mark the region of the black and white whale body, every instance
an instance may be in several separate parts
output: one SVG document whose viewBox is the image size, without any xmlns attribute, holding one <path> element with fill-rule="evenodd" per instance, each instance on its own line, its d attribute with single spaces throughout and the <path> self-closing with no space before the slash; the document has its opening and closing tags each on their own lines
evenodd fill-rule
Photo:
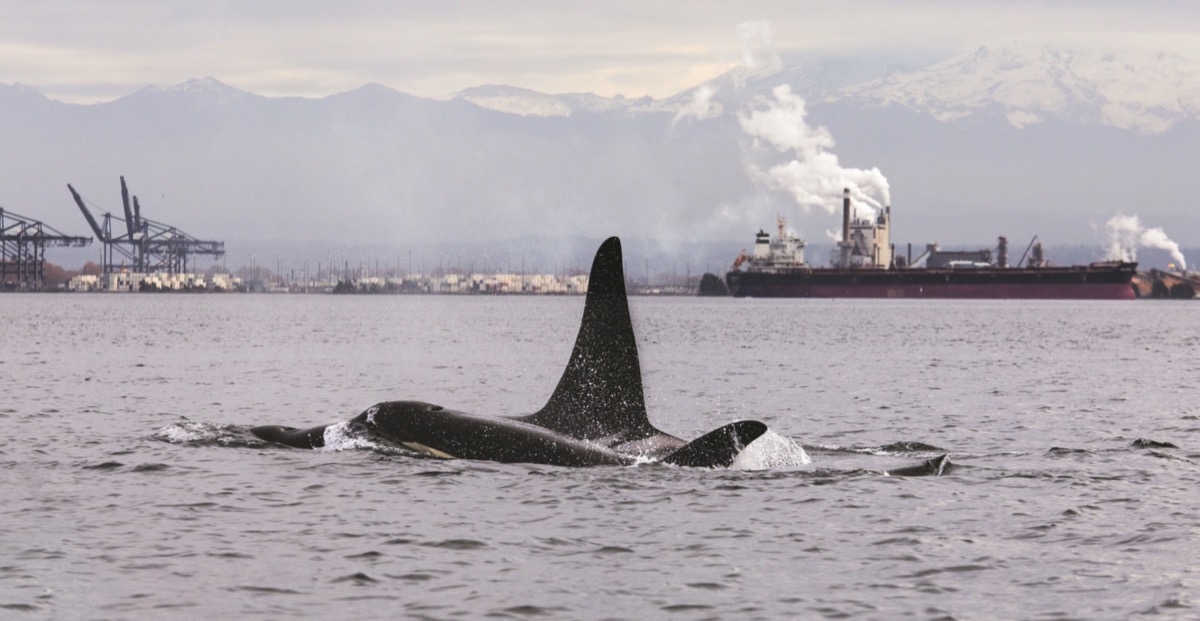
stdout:
<svg viewBox="0 0 1200 621">
<path fill-rule="evenodd" d="M 556 388 L 544 407 L 532 414 L 513 418 L 475 415 L 417 401 L 393 401 L 376 404 L 349 422 L 350 431 L 362 431 L 437 457 L 570 466 L 621 465 L 647 459 L 691 467 L 728 467 L 744 447 L 767 431 L 765 423 L 744 420 L 726 425 L 689 442 L 656 429 L 649 421 L 645 406 L 639 359 L 626 295 L 620 241 L 612 236 L 599 247 L 592 266 L 583 317 L 572 354 Z M 308 429 L 274 426 L 255 427 L 251 431 L 260 438 L 298 448 L 323 447 L 327 425 Z"/>
<path fill-rule="evenodd" d="M 948 454 L 942 454 L 917 465 L 899 468 L 885 471 L 885 473 L 891 476 L 903 476 L 907 477 L 926 476 L 941 476 L 949 472 L 956 467 L 950 462 Z"/>
</svg>

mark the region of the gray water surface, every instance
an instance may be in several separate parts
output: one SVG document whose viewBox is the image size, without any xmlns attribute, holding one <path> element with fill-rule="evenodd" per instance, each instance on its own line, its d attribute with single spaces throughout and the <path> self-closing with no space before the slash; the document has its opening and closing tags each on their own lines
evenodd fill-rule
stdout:
<svg viewBox="0 0 1200 621">
<path fill-rule="evenodd" d="M 701 470 L 655 465 L 575 469 L 420 458 L 368 449 L 309 451 L 262 446 L 244 433 L 257 424 L 314 425 L 348 419 L 379 400 L 418 399 L 483 414 L 514 415 L 536 410 L 550 394 L 570 353 L 584 298 L 66 295 L 0 295 L 4 326 L 0 371 L 0 617 L 57 619 L 240 618 L 778 619 L 783 618 L 1196 618 L 1200 577 L 1200 389 L 1200 303 L 1114 302 L 632 299 L 651 421 L 686 439 L 737 419 L 756 418 L 806 448 L 813 462 L 759 470 Z M 943 453 L 959 467 L 942 477 L 891 478 L 882 472 Z M 1179 448 L 1130 446 L 1139 438 L 1175 444 Z"/>
</svg>

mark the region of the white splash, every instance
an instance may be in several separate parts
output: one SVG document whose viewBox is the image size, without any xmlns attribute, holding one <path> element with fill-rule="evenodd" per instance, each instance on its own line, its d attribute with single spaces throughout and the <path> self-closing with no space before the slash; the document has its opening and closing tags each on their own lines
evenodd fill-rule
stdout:
<svg viewBox="0 0 1200 621">
<path fill-rule="evenodd" d="M 154 432 L 151 437 L 158 440 L 176 444 L 210 445 L 214 444 L 224 446 L 245 446 L 248 442 L 256 446 L 260 441 L 256 439 L 251 440 L 245 427 L 234 425 L 185 421 L 168 425 Z"/>
<path fill-rule="evenodd" d="M 729 468 L 735 470 L 754 471 L 793 468 L 811 463 L 811 459 L 800 445 L 793 440 L 768 430 L 765 434 L 756 439 L 744 448 L 735 459 Z"/>
<path fill-rule="evenodd" d="M 190 422 L 182 422 L 166 426 L 156 431 L 153 437 L 173 444 L 184 444 L 212 440 L 216 437 L 219 429 L 210 424 Z"/>
<path fill-rule="evenodd" d="M 1133 261 L 1137 260 L 1137 250 L 1139 246 L 1161 249 L 1169 253 L 1180 270 L 1186 270 L 1186 260 L 1180 249 L 1179 244 L 1170 239 L 1161 227 L 1147 229 L 1142 226 L 1138 216 L 1127 216 L 1119 214 L 1110 218 L 1106 224 L 1110 241 L 1108 255 L 1109 260 Z"/>
<path fill-rule="evenodd" d="M 837 156 L 831 150 L 835 143 L 828 129 L 822 126 L 812 127 L 806 123 L 806 101 L 791 92 L 790 86 L 783 84 L 772 90 L 772 98 L 758 98 L 749 111 L 738 115 L 741 129 L 753 139 L 756 146 L 765 141 L 777 151 L 792 156 L 791 160 L 763 170 L 757 163 L 746 164 L 750 176 L 771 189 L 789 192 L 797 204 L 807 211 L 815 207 L 834 214 L 840 207 L 843 189 L 849 188 L 856 217 L 874 217 L 875 211 L 890 203 L 889 183 L 878 168 L 860 169 L 842 167 Z"/>
<path fill-rule="evenodd" d="M 350 420 L 326 426 L 323 434 L 324 444 L 321 450 L 328 451 L 336 451 L 379 448 L 377 444 L 371 441 L 364 429 L 361 425 L 353 424 Z"/>
</svg>

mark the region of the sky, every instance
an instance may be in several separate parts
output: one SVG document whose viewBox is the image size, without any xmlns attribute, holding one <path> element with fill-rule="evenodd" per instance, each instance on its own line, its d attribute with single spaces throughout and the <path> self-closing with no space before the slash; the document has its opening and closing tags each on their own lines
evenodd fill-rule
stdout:
<svg viewBox="0 0 1200 621">
<path fill-rule="evenodd" d="M 1019 1 L 744 0 L 737 2 L 610 0 L 600 3 L 545 0 L 475 2 L 455 0 L 385 2 L 362 0 L 169 1 L 127 0 L 0 0 L 0 83 L 30 85 L 53 99 L 75 103 L 107 102 L 150 85 L 166 86 L 209 75 L 237 88 L 262 95 L 320 97 L 376 83 L 419 96 L 444 99 L 467 87 L 501 83 L 549 93 L 590 92 L 605 96 L 668 97 L 721 74 L 740 63 L 745 44 L 736 35 L 738 25 L 752 20 L 769 22 L 773 49 L 783 57 L 889 54 L 901 59 L 936 60 L 985 45 L 998 46 L 1018 42 L 1043 42 L 1087 51 L 1168 51 L 1200 59 L 1200 1 L 1146 0 L 1137 2 L 1061 0 Z"/>
</svg>

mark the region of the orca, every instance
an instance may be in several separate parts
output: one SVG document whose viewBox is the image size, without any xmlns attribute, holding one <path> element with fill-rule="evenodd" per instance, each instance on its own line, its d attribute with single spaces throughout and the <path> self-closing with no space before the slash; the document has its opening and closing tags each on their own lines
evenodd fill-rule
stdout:
<svg viewBox="0 0 1200 621">
<path fill-rule="evenodd" d="M 953 470 L 956 466 L 949 459 L 948 454 L 943 454 L 927 460 L 918 465 L 899 468 L 885 471 L 888 476 L 902 476 L 906 477 L 925 476 L 941 476 Z"/>
<path fill-rule="evenodd" d="M 1176 449 L 1180 447 L 1172 443 L 1163 441 L 1159 441 L 1143 438 L 1138 438 L 1132 442 L 1130 446 L 1133 448 L 1169 448 Z"/>
<path fill-rule="evenodd" d="M 689 442 L 659 430 L 649 422 L 645 404 L 638 352 L 627 300 L 620 240 L 613 236 L 601 244 L 592 264 L 581 323 L 570 359 L 553 393 L 541 410 L 525 416 L 507 417 L 476 415 L 418 401 L 390 401 L 376 404 L 348 422 L 349 433 L 364 433 L 435 457 L 565 466 L 626 465 L 648 460 L 690 467 L 729 467 L 743 448 L 768 430 L 760 421 L 744 420 L 725 425 Z M 325 445 L 326 432 L 333 424 L 306 429 L 280 426 L 256 426 L 250 431 L 261 439 L 297 448 L 318 448 Z"/>
</svg>

